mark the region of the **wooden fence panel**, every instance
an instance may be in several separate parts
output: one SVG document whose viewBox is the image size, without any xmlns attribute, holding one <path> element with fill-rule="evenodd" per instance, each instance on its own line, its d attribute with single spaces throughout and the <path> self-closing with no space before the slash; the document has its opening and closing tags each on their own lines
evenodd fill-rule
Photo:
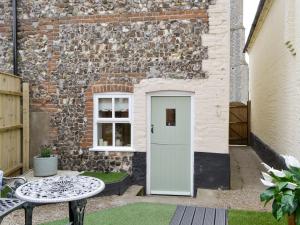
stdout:
<svg viewBox="0 0 300 225">
<path fill-rule="evenodd" d="M 23 153 L 22 151 L 24 148 L 22 141 L 23 126 L 22 115 L 22 81 L 19 77 L 12 75 L 8 74 L 0 73 L 0 169 L 4 171 L 5 175 L 9 175 L 18 171 L 23 168 Z M 25 121 L 27 126 L 28 121 Z"/>
<path fill-rule="evenodd" d="M 249 113 L 248 114 L 249 109 L 248 105 L 242 103 L 236 102 L 230 104 L 230 115 L 229 122 L 230 120 L 229 131 L 229 138 L 230 136 L 229 144 L 234 145 L 248 145 L 249 139 L 249 130 L 250 126 Z"/>
<path fill-rule="evenodd" d="M 25 169 L 25 171 L 29 170 L 29 147 L 29 84 L 27 83 L 23 83 L 23 100 L 22 104 L 23 108 L 23 161 L 22 159 L 23 165 L 23 172 Z"/>
</svg>

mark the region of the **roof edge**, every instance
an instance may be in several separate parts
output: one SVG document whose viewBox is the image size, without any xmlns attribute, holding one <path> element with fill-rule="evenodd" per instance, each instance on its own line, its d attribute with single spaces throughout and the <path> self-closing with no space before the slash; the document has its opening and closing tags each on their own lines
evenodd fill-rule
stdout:
<svg viewBox="0 0 300 225">
<path fill-rule="evenodd" d="M 255 31 L 260 17 L 263 10 L 265 6 L 266 0 L 260 0 L 255 17 L 251 27 L 250 33 L 249 34 L 244 48 L 243 53 L 246 53 L 249 47 L 250 43 Z"/>
</svg>

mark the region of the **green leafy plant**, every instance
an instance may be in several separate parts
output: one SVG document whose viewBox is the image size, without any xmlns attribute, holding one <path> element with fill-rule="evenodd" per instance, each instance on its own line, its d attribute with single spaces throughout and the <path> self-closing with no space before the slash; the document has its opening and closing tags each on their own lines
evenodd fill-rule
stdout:
<svg viewBox="0 0 300 225">
<path fill-rule="evenodd" d="M 263 163 L 268 173 L 262 172 L 263 179 L 261 179 L 262 183 L 268 188 L 260 195 L 260 200 L 266 204 L 272 201 L 272 213 L 276 220 L 280 220 L 287 215 L 290 216 L 294 215 L 296 220 L 296 225 L 300 225 L 300 162 L 295 158 L 291 156 L 281 155 L 285 159 L 285 163 L 287 167 L 287 170 L 277 170 Z"/>
<path fill-rule="evenodd" d="M 40 157 L 43 158 L 47 158 L 51 157 L 52 153 L 52 149 L 51 148 L 46 146 L 42 146 L 41 148 Z"/>
</svg>

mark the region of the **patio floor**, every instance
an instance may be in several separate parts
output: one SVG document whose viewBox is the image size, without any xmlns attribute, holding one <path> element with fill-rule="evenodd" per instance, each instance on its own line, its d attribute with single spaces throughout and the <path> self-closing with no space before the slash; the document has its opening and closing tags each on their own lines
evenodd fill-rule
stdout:
<svg viewBox="0 0 300 225">
<path fill-rule="evenodd" d="M 200 207 L 219 208 L 230 208 L 246 210 L 265 211 L 270 209 L 270 207 L 264 208 L 262 203 L 259 200 L 259 195 L 264 188 L 260 183 L 259 179 L 262 168 L 260 160 L 250 147 L 231 147 L 230 150 L 231 156 L 232 190 L 225 191 L 221 190 L 214 190 L 198 189 L 198 195 L 196 198 L 171 196 L 136 196 L 142 187 L 133 185 L 127 190 L 123 196 L 108 196 L 89 199 L 87 206 L 87 212 L 94 212 L 106 208 L 116 207 L 128 204 L 128 203 L 143 202 L 165 203 L 167 204 L 196 206 Z M 49 221 L 65 218 L 68 214 L 68 209 L 67 204 L 61 204 L 41 206 L 35 209 L 33 214 L 34 224 L 38 224 Z M 20 225 L 24 224 L 24 212 L 20 210 L 13 213 L 4 219 L 2 225 Z M 29 174 L 25 177 L 32 179 Z"/>
</svg>

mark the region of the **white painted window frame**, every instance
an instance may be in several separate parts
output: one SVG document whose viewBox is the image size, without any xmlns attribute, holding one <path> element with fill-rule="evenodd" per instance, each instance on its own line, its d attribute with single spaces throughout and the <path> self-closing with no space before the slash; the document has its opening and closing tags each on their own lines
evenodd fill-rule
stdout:
<svg viewBox="0 0 300 225">
<path fill-rule="evenodd" d="M 118 151 L 129 152 L 134 151 L 133 144 L 133 95 L 130 93 L 111 92 L 109 93 L 98 93 L 94 94 L 93 99 L 93 147 L 89 149 L 91 150 L 89 151 Z M 115 124 L 118 123 L 130 123 L 131 127 L 131 146 L 129 147 L 115 146 Z M 98 136 L 98 131 L 97 127 L 98 123 L 112 123 L 113 125 L 113 146 L 98 146 L 98 140 L 97 142 Z M 98 115 L 99 102 L 98 99 L 100 98 L 111 98 L 112 100 L 112 118 L 99 118 Z M 128 98 L 128 118 L 115 118 L 115 99 L 118 98 Z"/>
<path fill-rule="evenodd" d="M 187 91 L 155 91 L 153 92 L 148 92 L 147 95 L 147 150 L 146 159 L 147 163 L 146 170 L 146 191 L 148 195 L 154 194 L 163 195 L 177 195 L 194 196 L 194 151 L 195 153 L 194 147 L 194 143 L 195 135 L 194 137 L 195 121 L 195 93 Z M 191 165 L 190 170 L 191 178 L 190 183 L 191 187 L 190 188 L 190 192 L 175 192 L 171 191 L 171 192 L 160 191 L 154 192 L 156 191 L 151 191 L 151 111 L 152 107 L 151 102 L 151 98 L 156 96 L 165 97 L 182 97 L 180 96 L 190 97 L 191 103 L 191 125 L 190 150 L 191 156 L 190 154 Z"/>
</svg>

